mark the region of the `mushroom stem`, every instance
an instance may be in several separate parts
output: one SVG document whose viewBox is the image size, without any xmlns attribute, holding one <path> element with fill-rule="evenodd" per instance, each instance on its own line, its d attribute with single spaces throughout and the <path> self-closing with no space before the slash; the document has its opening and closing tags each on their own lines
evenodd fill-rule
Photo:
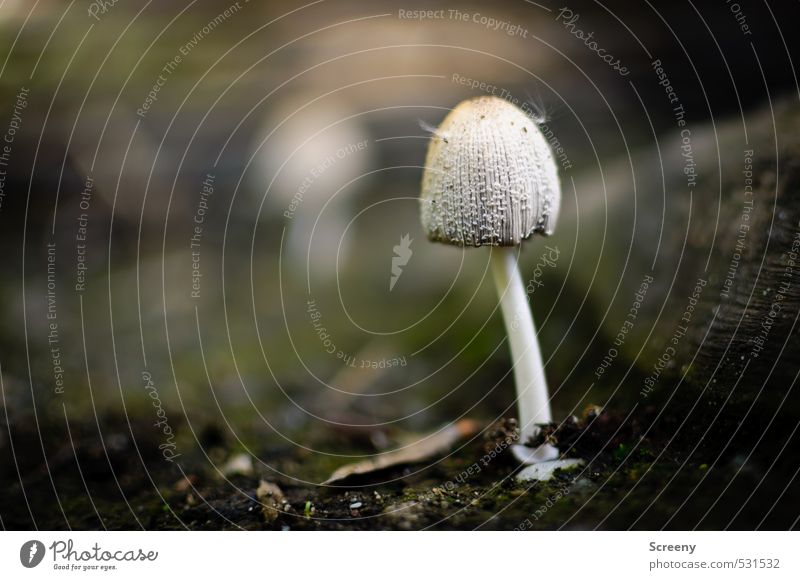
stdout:
<svg viewBox="0 0 800 580">
<path fill-rule="evenodd" d="M 517 265 L 514 247 L 492 247 L 491 258 L 491 265 L 507 332 L 514 373 L 521 434 L 519 439 L 523 444 L 540 431 L 536 424 L 549 423 L 552 419 L 547 386 L 542 358 L 530 309 L 522 280 Z M 534 463 L 553 459 L 559 455 L 557 449 L 546 444 L 534 449 L 521 445 L 516 445 L 512 448 L 516 457 L 524 463 Z"/>
</svg>

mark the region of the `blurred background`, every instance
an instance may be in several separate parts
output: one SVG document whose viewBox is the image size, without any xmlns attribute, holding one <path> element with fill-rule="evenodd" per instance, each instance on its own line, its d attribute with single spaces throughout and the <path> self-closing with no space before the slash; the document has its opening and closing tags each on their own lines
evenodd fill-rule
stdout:
<svg viewBox="0 0 800 580">
<path fill-rule="evenodd" d="M 487 421 L 515 414 L 510 361 L 485 248 L 464 250 L 428 242 L 419 224 L 419 187 L 429 133 L 460 100 L 488 93 L 507 98 L 538 117 L 557 158 L 563 190 L 562 212 L 553 238 L 532 238 L 520 248 L 519 261 L 540 335 L 556 418 L 579 413 L 589 404 L 625 410 L 645 401 L 642 391 L 681 320 L 699 277 L 708 283 L 687 338 L 656 376 L 663 397 L 692 365 L 706 368 L 753 350 L 752 335 L 714 326 L 725 340 L 703 342 L 710 320 L 737 321 L 747 297 L 778 286 L 757 276 L 764 258 L 785 256 L 798 213 L 776 182 L 794 162 L 783 150 L 797 126 L 796 36 L 783 27 L 797 18 L 797 3 L 725 2 L 489 2 L 210 2 L 4 0 L 0 7 L 0 133 L 5 134 L 0 214 L 0 362 L 7 424 L 40 420 L 65 437 L 64 420 L 112 416 L 116 425 L 151 419 L 160 408 L 173 428 L 198 439 L 217 428 L 226 439 L 344 454 L 384 449 L 398 432 L 424 431 L 466 416 Z M 731 302 L 721 295 L 738 241 L 749 149 L 758 173 L 755 224 L 736 271 Z M 732 392 L 736 369 L 731 362 L 714 375 L 690 373 L 680 397 Z M 769 340 L 777 358 L 797 351 L 793 285 Z M 644 278 L 653 279 L 633 328 L 608 356 Z M 754 379 L 735 392 L 751 402 L 765 381 Z M 795 376 L 785 364 L 772 364 L 775 381 Z M 748 315 L 756 327 L 769 306 L 760 305 Z M 783 222 L 787 229 L 777 249 L 769 243 Z M 392 277 L 393 259 L 406 255 L 400 276 Z"/>
</svg>

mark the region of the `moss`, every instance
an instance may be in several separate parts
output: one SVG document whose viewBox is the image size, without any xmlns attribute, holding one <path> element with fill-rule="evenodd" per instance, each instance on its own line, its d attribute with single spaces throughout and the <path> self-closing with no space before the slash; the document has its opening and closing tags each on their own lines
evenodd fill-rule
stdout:
<svg viewBox="0 0 800 580">
<path fill-rule="evenodd" d="M 55 433 L 45 433 L 47 441 L 60 441 L 66 448 L 49 450 L 51 455 L 65 458 L 62 463 L 50 463 L 64 513 L 55 504 L 49 479 L 37 473 L 37 436 L 22 421 L 14 434 L 20 456 L 31 461 L 20 465 L 37 526 L 64 530 L 67 520 L 73 529 L 239 529 L 473 529 L 593 529 L 721 527 L 745 528 L 762 519 L 758 504 L 747 503 L 748 495 L 757 483 L 763 493 L 780 499 L 763 528 L 788 527 L 799 512 L 795 493 L 780 494 L 793 474 L 789 466 L 776 465 L 766 473 L 774 458 L 767 451 L 790 436 L 791 422 L 777 420 L 764 432 L 764 422 L 758 419 L 739 424 L 732 439 L 705 435 L 709 423 L 695 424 L 690 415 L 677 436 L 673 419 L 652 421 L 657 414 L 606 411 L 595 420 L 582 420 L 554 433 L 571 452 L 588 462 L 584 471 L 557 472 L 551 481 L 522 484 L 513 479 L 518 467 L 505 453 L 482 465 L 483 442 L 476 441 L 429 467 L 400 468 L 365 478 L 353 487 L 322 487 L 302 481 L 321 481 L 343 463 L 341 458 L 300 450 L 290 446 L 258 446 L 258 436 L 245 438 L 250 451 L 285 477 L 256 463 L 256 474 L 220 479 L 198 445 L 182 447 L 181 472 L 154 452 L 145 456 L 144 466 L 132 448 L 124 446 L 105 457 L 94 425 L 75 424 L 71 427 L 75 448 Z M 10 470 L 0 472 L 0 483 L 7 491 L 1 515 L 8 529 L 30 528 L 31 520 Z M 275 521 L 266 522 L 254 494 L 261 478 L 275 482 L 284 492 L 287 506 Z M 153 431 L 134 424 L 139 449 L 158 449 Z M 209 437 L 221 457 L 228 457 L 242 447 L 237 443 Z M 77 455 L 92 501 L 73 462 Z M 345 452 L 368 454 L 371 450 L 350 445 Z M 310 447 L 323 443 L 324 432 L 309 440 Z M 482 469 L 464 477 L 465 468 L 478 463 Z M 751 448 L 763 436 L 772 445 Z M 101 422 L 104 429 L 118 419 L 110 417 Z M 191 486 L 182 482 L 183 474 L 191 479 Z"/>
</svg>

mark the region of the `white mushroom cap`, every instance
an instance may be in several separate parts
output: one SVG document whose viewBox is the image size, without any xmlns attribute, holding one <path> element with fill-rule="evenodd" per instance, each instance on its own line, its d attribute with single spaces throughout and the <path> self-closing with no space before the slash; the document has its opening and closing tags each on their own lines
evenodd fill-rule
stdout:
<svg viewBox="0 0 800 580">
<path fill-rule="evenodd" d="M 535 122 L 518 107 L 503 99 L 484 96 L 462 102 L 446 116 L 429 143 L 422 183 L 421 216 L 422 224 L 431 240 L 462 246 L 514 246 L 536 232 L 547 235 L 552 233 L 559 210 L 561 193 L 556 164 L 548 143 Z"/>
</svg>

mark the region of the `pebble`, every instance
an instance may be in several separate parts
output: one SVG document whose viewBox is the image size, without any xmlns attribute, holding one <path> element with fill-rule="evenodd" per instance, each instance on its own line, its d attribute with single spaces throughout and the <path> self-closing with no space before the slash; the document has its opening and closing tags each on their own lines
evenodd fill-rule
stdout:
<svg viewBox="0 0 800 580">
<path fill-rule="evenodd" d="M 262 511 L 264 518 L 267 522 L 273 522 L 278 518 L 281 507 L 285 501 L 282 491 L 276 484 L 261 480 L 255 494 L 262 506 Z"/>
</svg>

